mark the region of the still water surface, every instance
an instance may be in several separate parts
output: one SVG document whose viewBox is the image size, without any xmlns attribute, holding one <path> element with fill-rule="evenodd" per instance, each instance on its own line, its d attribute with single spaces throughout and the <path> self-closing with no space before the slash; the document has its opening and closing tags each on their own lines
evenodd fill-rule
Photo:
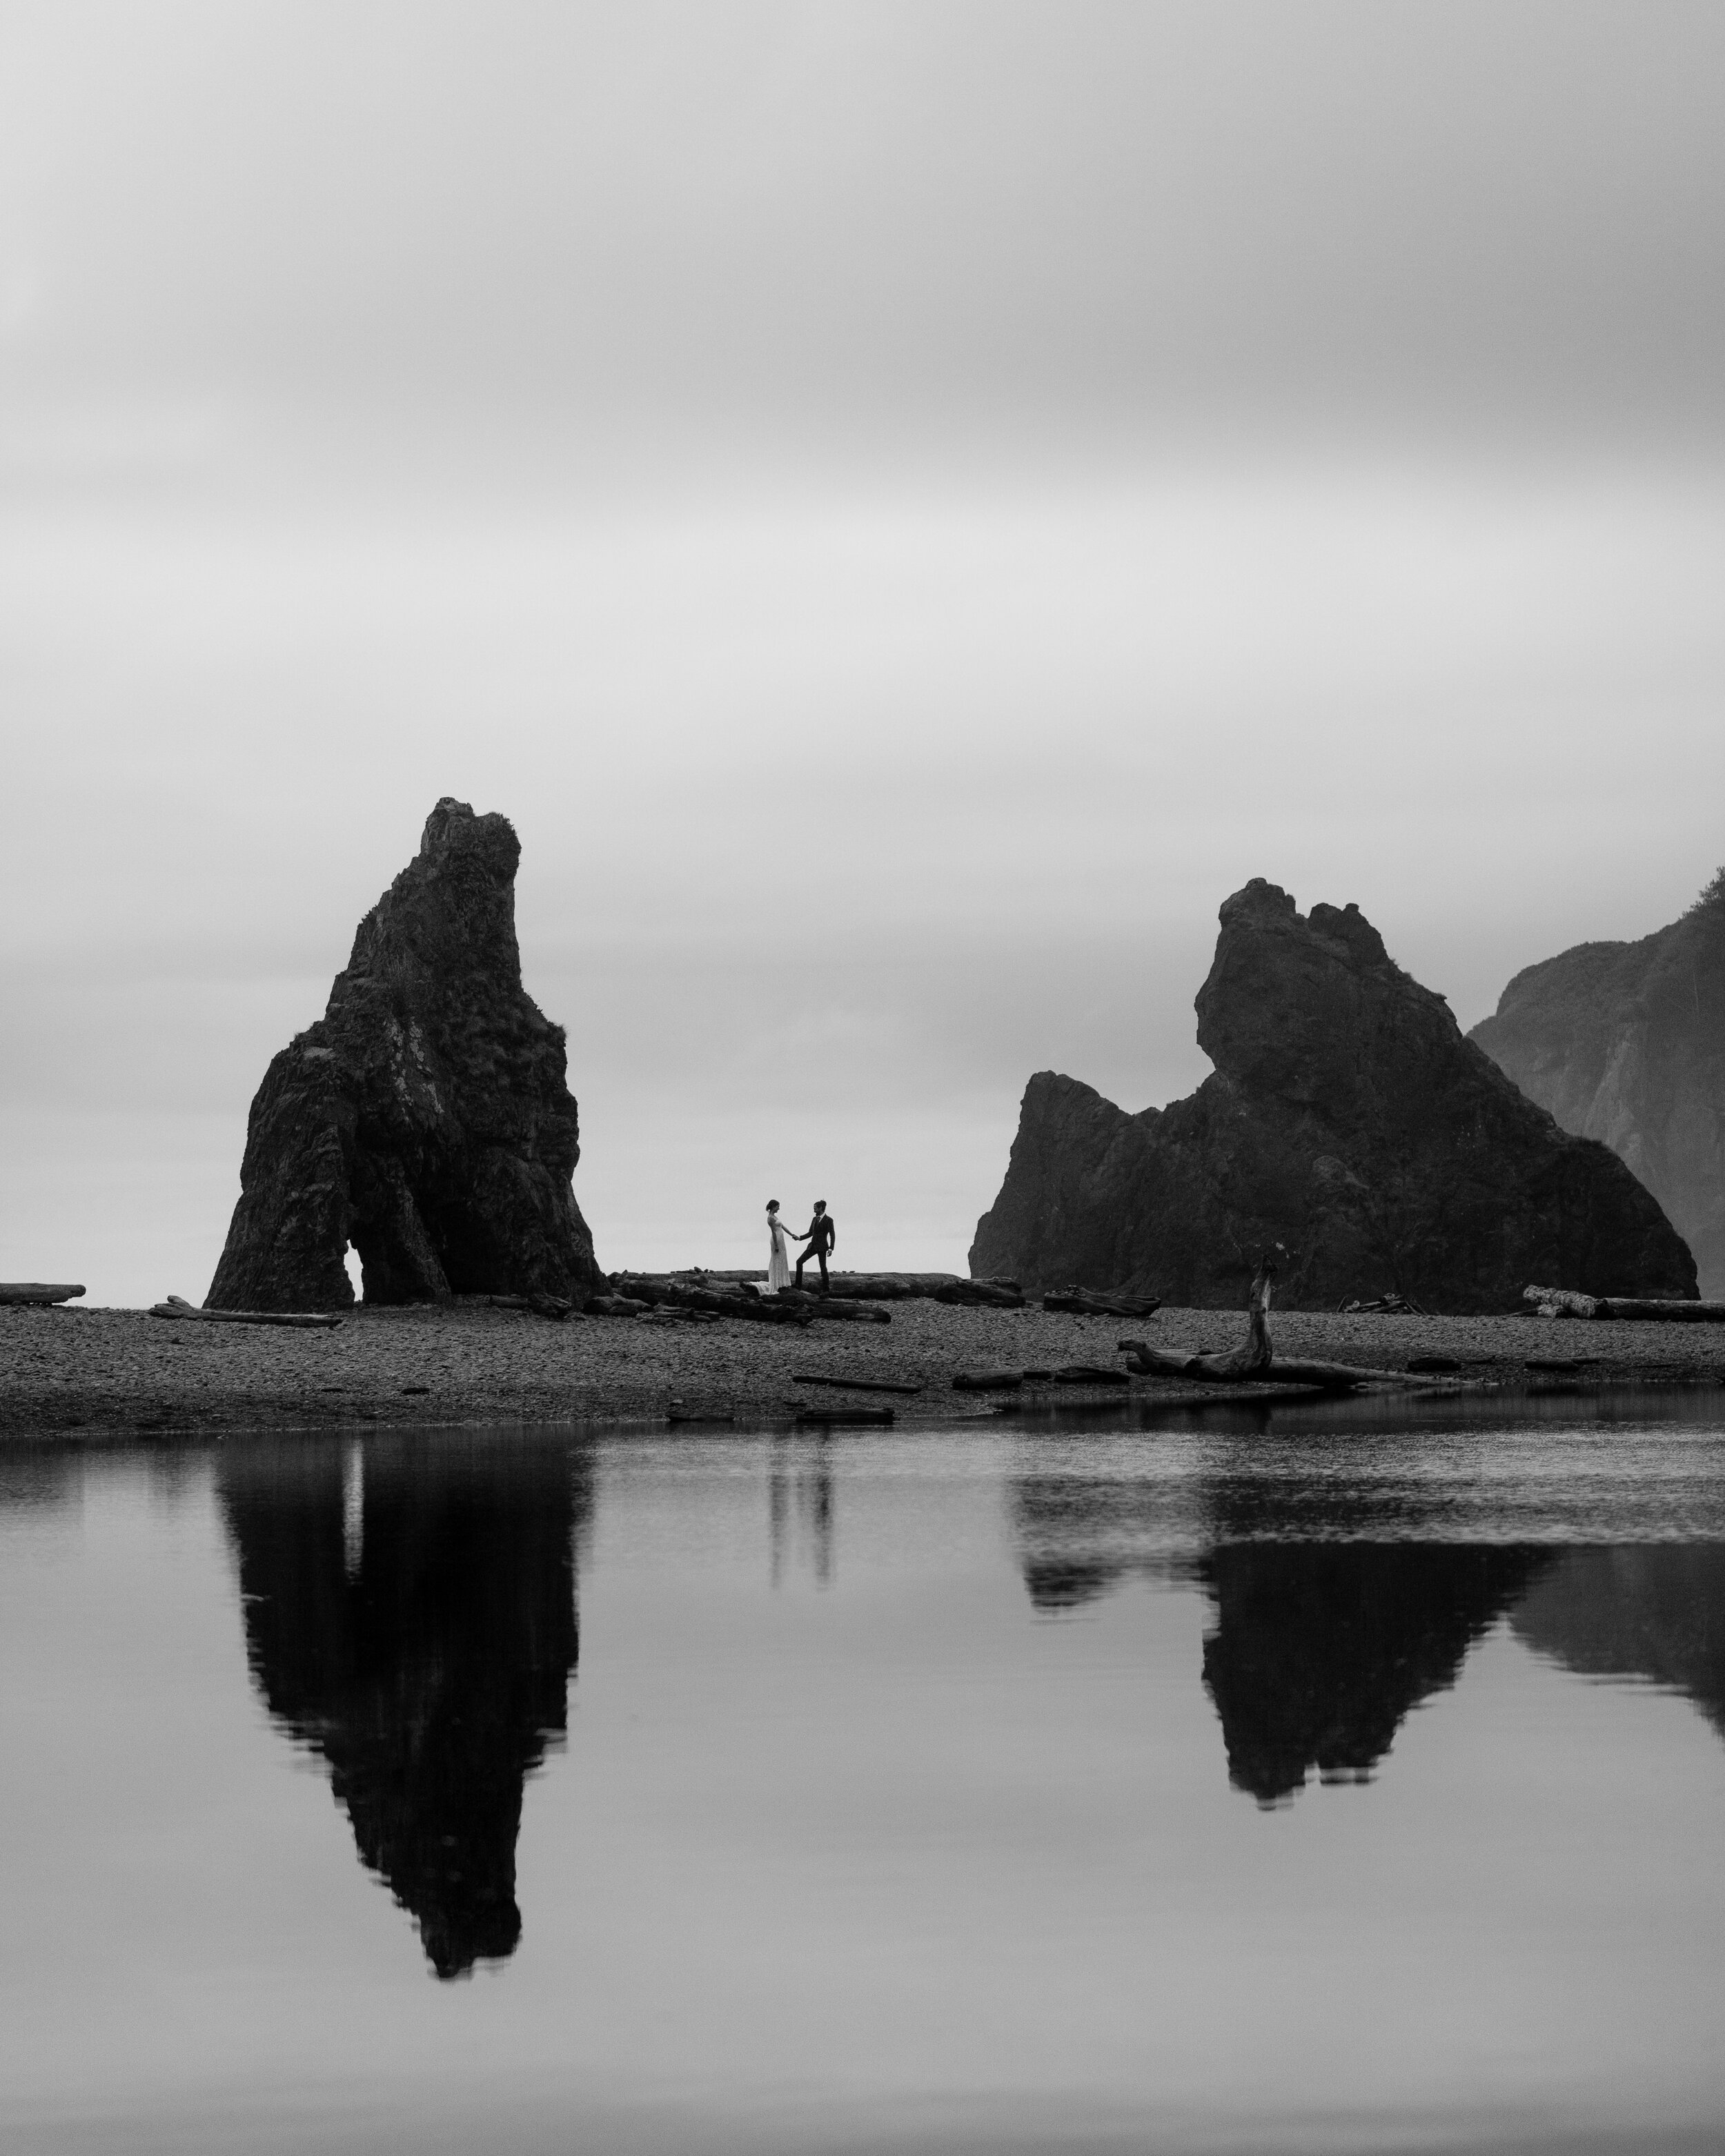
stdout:
<svg viewBox="0 0 1725 2156">
<path fill-rule="evenodd" d="M 205 1451 L 0 1455 L 0 2144 L 12 2150 L 1716 2149 L 1725 2143 L 1725 1423 L 1717 1402 L 1680 1409 L 1547 1400 L 1538 1411 L 1311 1409 L 1150 1430 L 1065 1424 L 809 1436 L 400 1432 L 361 1440 L 237 1440 Z"/>
</svg>

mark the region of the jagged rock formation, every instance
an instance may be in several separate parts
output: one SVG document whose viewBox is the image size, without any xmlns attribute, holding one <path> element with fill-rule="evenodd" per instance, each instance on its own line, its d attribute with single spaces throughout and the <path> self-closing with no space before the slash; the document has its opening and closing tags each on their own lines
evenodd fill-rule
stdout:
<svg viewBox="0 0 1725 2156">
<path fill-rule="evenodd" d="M 328 1763 L 334 1797 L 348 1812 L 359 1856 L 414 1920 L 434 1974 L 448 1979 L 514 1952 L 522 1928 L 514 1887 L 524 1781 L 567 1730 L 567 1684 L 578 1658 L 573 1553 L 591 1512 L 590 1471 L 563 1445 L 499 1442 L 493 1433 L 484 1450 L 413 1439 L 347 1440 L 303 1436 L 228 1448 L 221 1462 L 220 1496 L 237 1559 L 249 1667 L 269 1712 L 294 1740 Z"/>
<path fill-rule="evenodd" d="M 1602 1141 L 1622 1158 L 1658 1200 L 1695 1254 L 1703 1294 L 1725 1298 L 1725 892 L 1705 899 L 1678 921 L 1638 942 L 1585 943 L 1519 973 L 1505 988 L 1496 1012 L 1469 1035 L 1567 1131 Z"/>
<path fill-rule="evenodd" d="M 347 968 L 336 978 L 324 1016 L 274 1057 L 251 1108 L 239 1201 L 207 1303 L 215 1308 L 330 1310 L 353 1301 L 344 1260 L 350 1241 L 362 1257 L 365 1300 L 385 1303 L 443 1299 L 452 1292 L 543 1293 L 583 1300 L 602 1281 L 570 1182 L 579 1155 L 577 1104 L 567 1089 L 564 1031 L 546 1019 L 523 989 L 513 907 L 520 844 L 509 821 L 445 797 L 428 818 L 418 855 L 359 925 Z"/>
<path fill-rule="evenodd" d="M 973 1274 L 1016 1277 L 1029 1292 L 1073 1284 L 1190 1306 L 1239 1305 L 1257 1253 L 1279 1241 L 1290 1250 L 1277 1297 L 1290 1306 L 1322 1308 L 1394 1290 L 1426 1306 L 1463 1313 L 1512 1308 L 1529 1281 L 1557 1280 L 1601 1293 L 1695 1296 L 1694 1261 L 1656 1202 L 1604 1145 L 1565 1133 L 1461 1033 L 1444 1001 L 1398 968 L 1358 909 L 1316 906 L 1307 918 L 1281 889 L 1257 879 L 1223 904 L 1214 963 L 1196 1000 L 1199 1041 L 1216 1069 L 1191 1097 L 1129 1115 L 1078 1081 L 1046 1071 L 1029 1081 L 1004 1183 L 969 1252 Z"/>
</svg>

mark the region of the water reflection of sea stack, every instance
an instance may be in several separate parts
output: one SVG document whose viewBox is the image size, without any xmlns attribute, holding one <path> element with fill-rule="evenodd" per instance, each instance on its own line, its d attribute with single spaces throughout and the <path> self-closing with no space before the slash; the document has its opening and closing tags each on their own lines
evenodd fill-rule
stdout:
<svg viewBox="0 0 1725 2156">
<path fill-rule="evenodd" d="M 229 1447 L 221 1469 L 222 1498 L 236 1548 L 251 1671 L 271 1715 L 330 1764 L 333 1792 L 349 1813 L 360 1856 L 415 1919 L 435 1974 L 448 1979 L 514 1951 L 522 1927 L 514 1887 L 524 1779 L 566 1727 L 566 1686 L 578 1655 L 573 1545 L 591 1507 L 585 1465 L 559 1446 L 444 1445 L 423 1439 L 257 1442 Z"/>
<path fill-rule="evenodd" d="M 1453 1685 L 1471 1645 L 1518 1600 L 1544 1558 L 1540 1553 L 1497 1546 L 1249 1542 L 1219 1545 L 1201 1561 L 1199 1573 L 1214 1600 L 1217 1623 L 1204 1645 L 1203 1681 L 1220 1716 L 1231 1783 L 1269 1805 L 1291 1797 L 1314 1767 L 1326 1779 L 1364 1779 L 1389 1750 L 1404 1717 L 1427 1697 Z"/>
<path fill-rule="evenodd" d="M 1215 1621 L 1204 1644 L 1202 1680 L 1220 1718 L 1230 1782 L 1269 1806 L 1290 1799 L 1314 1768 L 1326 1779 L 1363 1779 L 1389 1750 L 1404 1717 L 1427 1697 L 1454 1683 L 1471 1643 L 1517 1602 L 1549 1554 L 1507 1547 L 1335 1539 L 1271 1541 L 1261 1536 L 1263 1496 L 1241 1497 L 1226 1486 L 1178 1486 L 1146 1477 L 1065 1475 L 1019 1476 L 1013 1487 L 1014 1520 L 1024 1584 L 1038 1612 L 1052 1615 L 1082 1608 L 1127 1577 L 1198 1578 L 1213 1599 Z M 1308 1522 L 1322 1512 L 1309 1485 L 1299 1495 Z"/>
</svg>

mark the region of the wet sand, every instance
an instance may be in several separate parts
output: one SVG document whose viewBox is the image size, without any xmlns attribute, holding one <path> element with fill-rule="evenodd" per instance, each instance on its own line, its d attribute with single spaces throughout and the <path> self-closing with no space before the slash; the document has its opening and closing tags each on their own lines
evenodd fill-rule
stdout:
<svg viewBox="0 0 1725 2156">
<path fill-rule="evenodd" d="M 1117 1341 L 1137 1335 L 1167 1348 L 1225 1348 L 1245 1335 L 1240 1312 L 1168 1310 L 1137 1322 L 1024 1311 L 953 1308 L 924 1301 L 891 1304 L 888 1325 L 819 1322 L 803 1330 L 745 1322 L 585 1318 L 558 1323 L 476 1302 L 357 1311 L 334 1331 L 165 1322 L 134 1310 L 0 1307 L 0 1440 L 189 1435 L 244 1429 L 574 1421 L 665 1424 L 670 1415 L 731 1414 L 741 1426 L 788 1422 L 809 1407 L 891 1405 L 901 1423 L 993 1419 L 998 1400 L 1117 1401 L 1122 1389 L 1028 1383 L 1018 1394 L 955 1392 L 957 1373 L 1084 1363 L 1122 1368 Z M 1544 1320 L 1533 1317 L 1427 1317 L 1276 1312 L 1272 1334 L 1281 1352 L 1399 1370 L 1417 1357 L 1449 1356 L 1461 1369 L 1423 1381 L 1438 1386 L 1545 1391 L 1725 1383 L 1725 1326 Z M 1142 1404 L 1263 1397 L 1263 1389 L 1133 1378 L 1128 1397 Z M 916 1395 L 843 1392 L 798 1385 L 798 1373 L 921 1384 Z M 1574 1363 L 1568 1371 L 1530 1368 L 1539 1362 Z"/>
</svg>

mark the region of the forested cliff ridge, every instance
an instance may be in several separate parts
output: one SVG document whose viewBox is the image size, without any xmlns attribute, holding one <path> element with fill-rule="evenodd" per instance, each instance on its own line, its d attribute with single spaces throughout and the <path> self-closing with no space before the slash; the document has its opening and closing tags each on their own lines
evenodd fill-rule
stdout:
<svg viewBox="0 0 1725 2156">
<path fill-rule="evenodd" d="M 1725 869 L 1677 921 L 1637 942 L 1584 943 L 1517 973 L 1504 990 L 1497 1011 L 1469 1035 L 1529 1096 L 1550 1111 L 1564 1130 L 1609 1145 L 1658 1200 L 1696 1256 L 1702 1295 L 1725 1297 Z"/>
</svg>

